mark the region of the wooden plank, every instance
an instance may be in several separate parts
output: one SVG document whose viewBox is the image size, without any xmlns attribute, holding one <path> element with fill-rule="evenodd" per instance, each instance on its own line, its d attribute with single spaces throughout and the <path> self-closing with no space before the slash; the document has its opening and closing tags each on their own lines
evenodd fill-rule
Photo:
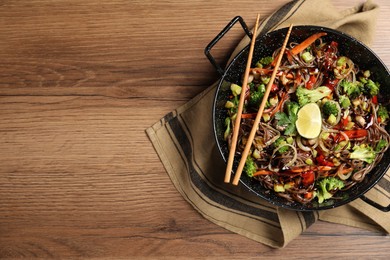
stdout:
<svg viewBox="0 0 390 260">
<path fill-rule="evenodd" d="M 379 233 L 328 223 L 317 223 L 282 250 L 273 250 L 268 247 L 227 231 L 207 221 L 182 198 L 173 186 L 144 131 L 167 113 L 188 101 L 218 79 L 217 74 L 204 56 L 203 49 L 214 36 L 236 15 L 242 15 L 249 24 L 253 24 L 255 19 L 254 5 L 264 18 L 288 1 L 284 0 L 266 1 L 197 1 L 126 1 L 116 0 L 103 3 L 95 0 L 79 1 L 32 0 L 28 1 L 0 1 L 0 244 L 0 257 L 57 258 L 180 257 L 247 258 L 261 255 L 272 257 L 355 257 L 383 257 L 388 255 L 389 239 Z M 376 0 L 382 9 L 378 22 L 378 37 L 372 47 L 386 64 L 390 64 L 388 15 L 390 7 L 386 0 Z M 236 27 L 213 53 L 222 64 L 244 33 Z M 355 0 L 333 1 L 340 9 L 357 5 Z"/>
</svg>

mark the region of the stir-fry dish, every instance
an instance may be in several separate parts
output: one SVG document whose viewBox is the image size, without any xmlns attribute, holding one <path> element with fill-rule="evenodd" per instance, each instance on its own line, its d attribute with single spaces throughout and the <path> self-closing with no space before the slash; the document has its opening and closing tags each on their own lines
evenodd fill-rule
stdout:
<svg viewBox="0 0 390 260">
<path fill-rule="evenodd" d="M 266 189 L 292 202 L 306 203 L 314 200 L 320 204 L 331 198 L 337 199 L 338 191 L 347 190 L 367 177 L 383 156 L 389 145 L 390 136 L 384 128 L 390 117 L 386 106 L 380 103 L 380 84 L 374 81 L 370 71 L 361 69 L 350 58 L 340 55 L 337 42 L 327 42 L 323 39 L 326 33 L 321 32 L 312 35 L 301 43 L 290 43 L 283 54 L 283 58 L 269 96 L 248 157 L 244 169 L 248 176 L 257 180 Z M 231 84 L 231 94 L 225 105 L 228 115 L 225 121 L 226 127 L 224 137 L 230 148 L 232 134 L 240 95 L 245 95 L 245 100 L 237 145 L 236 156 L 240 156 L 245 146 L 255 118 L 280 51 L 278 48 L 270 57 L 262 57 L 250 71 L 247 89 L 243 94 L 242 87 L 236 84 Z"/>
</svg>

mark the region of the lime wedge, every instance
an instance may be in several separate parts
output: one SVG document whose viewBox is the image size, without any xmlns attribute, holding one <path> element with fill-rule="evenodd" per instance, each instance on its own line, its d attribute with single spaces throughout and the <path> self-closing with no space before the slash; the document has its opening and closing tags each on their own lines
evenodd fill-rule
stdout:
<svg viewBox="0 0 390 260">
<path fill-rule="evenodd" d="M 296 127 L 298 132 L 301 136 L 305 138 L 310 139 L 316 138 L 320 134 L 322 125 L 322 121 L 321 112 L 319 106 L 315 103 L 310 103 L 305 105 L 299 110 L 297 114 Z"/>
</svg>

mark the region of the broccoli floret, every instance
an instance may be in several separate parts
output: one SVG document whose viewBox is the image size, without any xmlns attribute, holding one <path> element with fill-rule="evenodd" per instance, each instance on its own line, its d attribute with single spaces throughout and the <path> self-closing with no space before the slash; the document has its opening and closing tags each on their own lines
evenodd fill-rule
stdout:
<svg viewBox="0 0 390 260">
<path fill-rule="evenodd" d="M 384 106 L 380 105 L 377 112 L 377 115 L 380 119 L 382 123 L 389 119 L 389 114 L 387 108 Z"/>
<path fill-rule="evenodd" d="M 365 85 L 364 83 L 364 92 L 369 95 L 374 96 L 378 95 L 379 91 L 379 87 L 380 87 L 379 83 L 376 83 L 374 82 L 370 79 L 368 79 L 366 83 Z"/>
<path fill-rule="evenodd" d="M 361 94 L 362 88 L 362 83 L 361 83 L 357 81 L 353 83 L 354 82 L 350 82 L 344 79 L 340 83 L 340 87 L 342 87 L 344 93 L 348 95 L 349 98 L 355 98 Z"/>
<path fill-rule="evenodd" d="M 366 84 L 368 81 L 368 79 L 363 77 L 360 77 L 359 80 L 361 83 Z"/>
<path fill-rule="evenodd" d="M 257 87 L 257 91 L 254 87 L 253 91 L 251 91 L 249 99 L 249 103 L 248 103 L 250 107 L 257 108 L 259 107 L 261 103 L 264 96 L 265 90 L 266 92 L 265 86 L 266 85 L 262 84 Z"/>
<path fill-rule="evenodd" d="M 327 122 L 332 125 L 335 125 L 337 122 L 337 116 L 341 113 L 341 109 L 339 105 L 336 101 L 330 100 L 324 103 L 322 107 L 322 111 L 324 115 L 325 118 L 327 118 Z"/>
<path fill-rule="evenodd" d="M 257 168 L 255 163 L 252 158 L 248 156 L 245 163 L 244 170 L 249 177 L 253 177 L 253 174 L 256 172 Z"/>
<path fill-rule="evenodd" d="M 320 204 L 325 200 L 329 199 L 333 196 L 334 192 L 343 188 L 344 187 L 344 183 L 340 179 L 333 177 L 328 177 L 322 179 L 316 183 L 316 185 L 318 189 L 317 197 Z"/>
<path fill-rule="evenodd" d="M 300 86 L 299 88 L 298 86 L 296 93 L 298 100 L 299 104 L 301 107 L 309 103 L 314 103 L 331 94 L 331 89 L 325 86 L 321 86 L 315 89 L 310 90 Z"/>
<path fill-rule="evenodd" d="M 286 102 L 287 112 L 288 116 L 297 115 L 299 109 L 299 105 L 295 102 L 291 101 L 290 102 Z"/>
<path fill-rule="evenodd" d="M 272 63 L 273 62 L 273 58 L 270 56 L 266 57 L 264 57 L 259 60 L 256 64 L 256 67 L 263 68 L 261 67 L 266 66 Z"/>
<path fill-rule="evenodd" d="M 264 93 L 266 92 L 266 86 L 263 84 L 261 84 L 257 86 L 257 90 Z"/>
<path fill-rule="evenodd" d="M 250 107 L 257 108 L 260 106 L 262 99 L 264 95 L 265 94 L 258 91 L 257 91 L 255 92 L 254 92 L 250 94 L 249 103 L 248 103 Z"/>
<path fill-rule="evenodd" d="M 345 95 L 341 95 L 339 98 L 339 102 L 342 108 L 347 109 L 351 104 L 351 102 L 349 98 Z"/>
<path fill-rule="evenodd" d="M 380 152 L 386 147 L 388 146 L 388 142 L 384 139 L 382 139 L 376 144 L 375 151 L 375 152 L 379 153 Z"/>
<path fill-rule="evenodd" d="M 287 152 L 289 148 L 290 147 L 286 146 L 287 142 L 285 138 L 284 137 L 280 137 L 275 141 L 274 145 L 275 149 L 281 146 L 282 146 L 282 147 L 278 149 L 278 152 L 282 154 L 283 153 Z"/>
<path fill-rule="evenodd" d="M 327 117 L 331 115 L 334 115 L 336 118 L 339 113 L 340 112 L 336 102 L 334 101 L 328 101 L 322 106 L 322 110 L 325 116 Z"/>
<path fill-rule="evenodd" d="M 376 154 L 372 147 L 371 147 L 368 145 L 361 144 L 360 146 L 356 145 L 353 147 L 353 151 L 349 156 L 350 159 L 355 159 L 363 161 L 368 163 L 372 163 L 374 160 L 376 156 Z"/>
</svg>

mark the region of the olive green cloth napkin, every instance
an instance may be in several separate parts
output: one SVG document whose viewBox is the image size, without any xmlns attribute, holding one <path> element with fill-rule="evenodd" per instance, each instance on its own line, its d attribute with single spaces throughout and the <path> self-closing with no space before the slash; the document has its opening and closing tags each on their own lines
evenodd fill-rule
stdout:
<svg viewBox="0 0 390 260">
<path fill-rule="evenodd" d="M 223 182 L 226 165 L 219 154 L 213 134 L 212 119 L 212 105 L 216 87 L 215 83 L 186 104 L 173 111 L 165 116 L 146 131 L 175 187 L 188 202 L 207 219 L 220 226 L 254 240 L 276 248 L 285 246 L 319 219 L 378 231 L 386 234 L 390 233 L 390 213 L 384 213 L 358 199 L 345 206 L 330 210 L 315 212 L 299 212 L 276 207 L 266 202 L 244 189 L 242 185 L 235 186 Z M 291 23 L 295 25 L 318 25 L 333 28 L 348 33 L 369 45 L 373 39 L 375 28 L 375 21 L 379 11 L 377 6 L 370 1 L 351 9 L 340 12 L 335 9 L 328 0 L 297 0 L 286 4 L 262 22 L 258 32 L 262 34 L 279 28 L 286 27 Z M 375 188 L 369 191 L 367 196 L 383 205 L 388 205 L 390 201 L 390 174 L 388 173 Z M 250 42 L 247 36 L 235 50 L 232 57 Z"/>
</svg>

